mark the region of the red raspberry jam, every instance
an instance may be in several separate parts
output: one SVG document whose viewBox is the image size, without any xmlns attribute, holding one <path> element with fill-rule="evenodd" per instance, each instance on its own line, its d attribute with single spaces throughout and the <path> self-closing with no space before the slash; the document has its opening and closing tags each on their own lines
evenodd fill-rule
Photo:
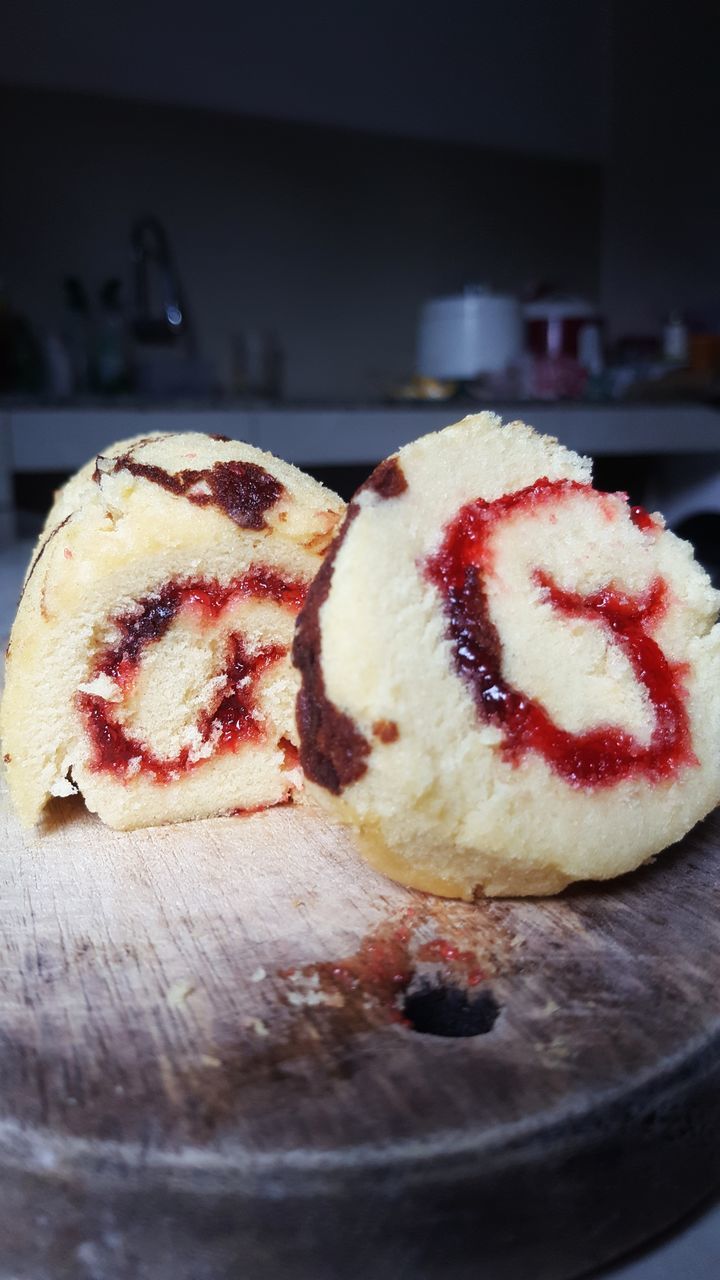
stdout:
<svg viewBox="0 0 720 1280">
<path fill-rule="evenodd" d="M 140 772 L 159 783 L 169 782 L 210 758 L 197 750 L 210 743 L 212 755 L 235 751 L 244 742 L 261 740 L 265 730 L 256 705 L 257 682 L 268 668 L 287 654 L 285 646 L 269 645 L 250 655 L 241 634 L 233 631 L 228 637 L 224 670 L 226 685 L 219 689 L 214 704 L 202 714 L 196 725 L 200 738 L 191 758 L 191 747 L 184 747 L 174 758 L 160 758 L 142 741 L 133 737 L 117 718 L 120 705 L 88 693 L 78 694 L 78 702 L 92 747 L 91 768 L 110 772 L 127 781 Z M 213 581 L 170 582 L 156 593 L 139 602 L 135 610 L 112 621 L 121 635 L 118 643 L 101 653 L 93 668 L 92 676 L 109 675 L 126 694 L 133 686 L 146 645 L 160 640 L 181 610 L 192 609 L 207 626 L 237 599 L 248 596 L 271 600 L 296 614 L 305 597 L 306 583 L 285 579 L 274 570 L 257 566 L 226 586 Z"/>
<path fill-rule="evenodd" d="M 642 506 L 636 505 L 629 508 L 631 521 L 643 532 L 657 532 L 661 531 L 661 527 L 653 517 Z"/>
<path fill-rule="evenodd" d="M 692 749 L 683 679 L 688 671 L 684 665 L 670 662 L 650 633 L 667 607 L 668 586 L 662 578 L 655 579 L 644 593 L 634 596 L 611 584 L 589 597 L 561 589 L 545 571 L 536 570 L 533 581 L 552 608 L 567 618 L 587 618 L 604 627 L 627 656 L 638 681 L 644 686 L 656 717 L 650 743 L 643 745 L 618 726 L 604 725 L 576 735 L 557 726 L 541 704 L 510 685 L 502 673 L 502 642 L 490 615 L 484 581 L 493 564 L 493 537 L 500 522 L 550 503 L 557 504 L 570 494 L 583 493 L 589 503 L 607 501 L 606 496 L 576 481 L 541 479 L 527 488 L 488 503 L 480 498 L 464 507 L 448 527 L 440 550 L 427 564 L 427 574 L 443 597 L 457 670 L 470 687 L 480 717 L 502 731 L 502 755 L 515 766 L 530 751 L 541 755 L 555 772 L 572 786 L 590 788 L 612 785 L 626 778 L 643 777 L 654 782 L 674 776 L 680 767 L 697 763 Z M 629 517 L 645 531 L 660 530 L 650 517 L 641 525 L 633 512 Z"/>
</svg>

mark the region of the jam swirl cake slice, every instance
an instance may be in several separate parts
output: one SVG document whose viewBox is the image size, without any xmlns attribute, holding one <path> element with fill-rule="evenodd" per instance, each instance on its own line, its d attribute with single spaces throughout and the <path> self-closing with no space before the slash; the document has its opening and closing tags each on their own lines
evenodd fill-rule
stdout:
<svg viewBox="0 0 720 1280">
<path fill-rule="evenodd" d="M 28 571 L 10 642 L 0 723 L 11 796 L 23 823 L 36 823 L 48 798 L 81 791 L 88 807 L 112 827 L 127 828 L 262 807 L 289 799 L 302 786 L 293 709 L 298 680 L 289 659 L 294 621 L 343 511 L 342 500 L 297 469 L 242 443 L 198 434 L 151 436 L 118 444 L 91 462 L 60 491 Z"/>
<path fill-rule="evenodd" d="M 626 496 L 594 490 L 589 462 L 519 422 L 507 425 L 486 412 L 416 441 L 382 464 L 350 504 L 346 519 L 298 618 L 293 658 L 303 677 L 298 706 L 302 764 L 315 792 L 358 828 L 367 858 L 390 875 L 412 886 L 451 896 L 549 894 L 580 878 L 605 879 L 634 868 L 682 835 L 720 800 L 720 597 L 684 542 L 665 529 L 662 518 L 629 506 Z"/>
</svg>

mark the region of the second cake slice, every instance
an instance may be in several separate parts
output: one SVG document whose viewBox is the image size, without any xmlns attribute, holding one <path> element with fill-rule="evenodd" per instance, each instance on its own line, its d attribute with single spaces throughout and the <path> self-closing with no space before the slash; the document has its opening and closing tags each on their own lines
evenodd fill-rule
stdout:
<svg viewBox="0 0 720 1280">
<path fill-rule="evenodd" d="M 302 783 L 296 760 L 293 708 L 298 680 L 288 660 L 294 621 L 345 506 L 337 496 L 295 468 L 249 446 L 217 437 L 183 434 L 141 438 L 116 445 L 94 460 L 60 491 L 28 572 L 9 648 L 2 713 L 3 750 L 13 799 L 24 823 L 37 821 L 48 798 L 79 791 L 108 825 L 126 828 L 278 804 Z"/>
</svg>

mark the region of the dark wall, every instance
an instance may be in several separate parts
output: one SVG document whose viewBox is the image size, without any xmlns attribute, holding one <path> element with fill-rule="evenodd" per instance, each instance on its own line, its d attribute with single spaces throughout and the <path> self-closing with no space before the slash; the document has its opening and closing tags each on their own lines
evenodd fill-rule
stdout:
<svg viewBox="0 0 720 1280">
<path fill-rule="evenodd" d="M 603 296 L 615 333 L 657 331 L 663 315 L 671 310 L 714 306 L 720 322 L 720 167 L 717 162 L 720 119 L 720 79 L 716 62 L 720 43 L 720 5 L 709 0 L 687 0 L 681 5 L 663 0 L 623 0 L 614 7 L 611 151 L 604 233 Z"/>
<path fill-rule="evenodd" d="M 271 123 L 208 112 L 38 91 L 2 90 L 0 141 L 0 273 L 14 301 L 40 326 L 62 322 L 60 281 L 66 273 L 81 273 L 95 289 L 106 276 L 127 271 L 129 226 L 138 213 L 153 211 L 169 230 L 204 349 L 227 377 L 231 336 L 248 325 L 275 325 L 288 354 L 288 389 L 291 396 L 374 396 L 412 369 L 417 310 L 424 298 L 478 281 L 516 290 L 540 276 L 592 294 L 598 289 L 602 174 L 599 165 L 449 144 L 405 140 L 296 124 Z"/>
</svg>

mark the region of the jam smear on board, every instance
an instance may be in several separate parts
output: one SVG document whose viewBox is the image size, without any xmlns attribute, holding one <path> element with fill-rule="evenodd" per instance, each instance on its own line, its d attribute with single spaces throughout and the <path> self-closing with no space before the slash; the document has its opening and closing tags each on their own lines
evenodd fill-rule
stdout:
<svg viewBox="0 0 720 1280">
<path fill-rule="evenodd" d="M 399 1005 L 396 1001 L 409 985 L 415 972 L 410 946 L 413 936 L 413 913 L 411 908 L 400 920 L 389 922 L 373 931 L 363 939 L 356 953 L 337 959 L 304 966 L 299 975 L 317 982 L 326 996 L 335 993 L 346 1000 L 356 998 L 374 1003 L 390 1021 L 404 1022 Z M 290 977 L 296 976 L 288 971 L 279 975 Z"/>
<path fill-rule="evenodd" d="M 92 746 L 91 767 L 128 779 L 141 772 L 160 783 L 169 782 L 212 756 L 236 750 L 241 743 L 261 739 L 265 729 L 256 707 L 256 686 L 264 672 L 288 652 L 283 645 L 268 645 L 250 654 L 240 633 L 233 632 L 228 637 L 224 668 L 225 684 L 218 692 L 214 704 L 200 715 L 196 726 L 200 738 L 192 750 L 188 745 L 172 758 L 160 758 L 142 741 L 133 737 L 116 715 L 120 705 L 89 693 L 78 694 L 79 705 Z M 306 585 L 299 581 L 286 580 L 273 569 L 257 566 L 226 586 L 211 580 L 167 583 L 162 589 L 140 602 L 134 611 L 113 620 L 121 639 L 98 657 L 91 676 L 108 675 L 126 695 L 132 687 L 146 646 L 162 638 L 181 609 L 193 609 L 206 624 L 214 620 L 232 603 L 245 595 L 270 600 L 296 613 L 305 597 Z M 202 748 L 209 744 L 212 751 L 203 754 Z"/>
<path fill-rule="evenodd" d="M 577 735 L 559 727 L 540 703 L 511 686 L 504 676 L 502 642 L 490 615 L 484 580 L 492 565 L 492 538 L 501 521 L 575 493 L 584 493 L 590 502 L 605 496 L 578 481 L 540 479 L 529 487 L 490 502 L 479 499 L 462 508 L 447 530 L 440 551 L 427 563 L 428 576 L 443 596 L 457 672 L 470 686 L 481 718 L 501 730 L 503 758 L 516 765 L 529 752 L 539 753 L 559 776 L 571 785 L 586 788 L 612 785 L 632 776 L 657 781 L 672 777 L 680 767 L 697 763 L 692 750 L 684 684 L 685 665 L 670 662 L 648 631 L 661 619 L 667 603 L 667 586 L 661 578 L 655 579 L 643 593 L 634 596 L 612 585 L 587 596 L 561 589 L 546 572 L 536 570 L 533 581 L 552 608 L 567 618 L 584 618 L 600 623 L 624 652 L 639 683 L 643 684 L 656 717 L 650 742 L 644 745 L 618 726 L 602 725 Z M 644 531 L 661 530 L 647 513 L 637 516 L 633 508 L 630 518 Z"/>
<path fill-rule="evenodd" d="M 463 946 L 461 941 L 440 935 L 422 942 L 419 932 L 433 920 L 431 910 L 409 907 L 398 916 L 382 923 L 367 933 L 354 953 L 335 960 L 321 961 L 297 967 L 279 969 L 276 975 L 287 983 L 286 998 L 290 1005 L 315 1004 L 358 1013 L 372 1012 L 379 1020 L 408 1025 L 402 1010 L 402 998 L 412 983 L 434 972 L 452 983 L 467 988 L 475 987 L 488 978 L 488 972 L 481 967 L 477 951 Z M 465 932 L 461 925 L 457 933 Z"/>
</svg>

